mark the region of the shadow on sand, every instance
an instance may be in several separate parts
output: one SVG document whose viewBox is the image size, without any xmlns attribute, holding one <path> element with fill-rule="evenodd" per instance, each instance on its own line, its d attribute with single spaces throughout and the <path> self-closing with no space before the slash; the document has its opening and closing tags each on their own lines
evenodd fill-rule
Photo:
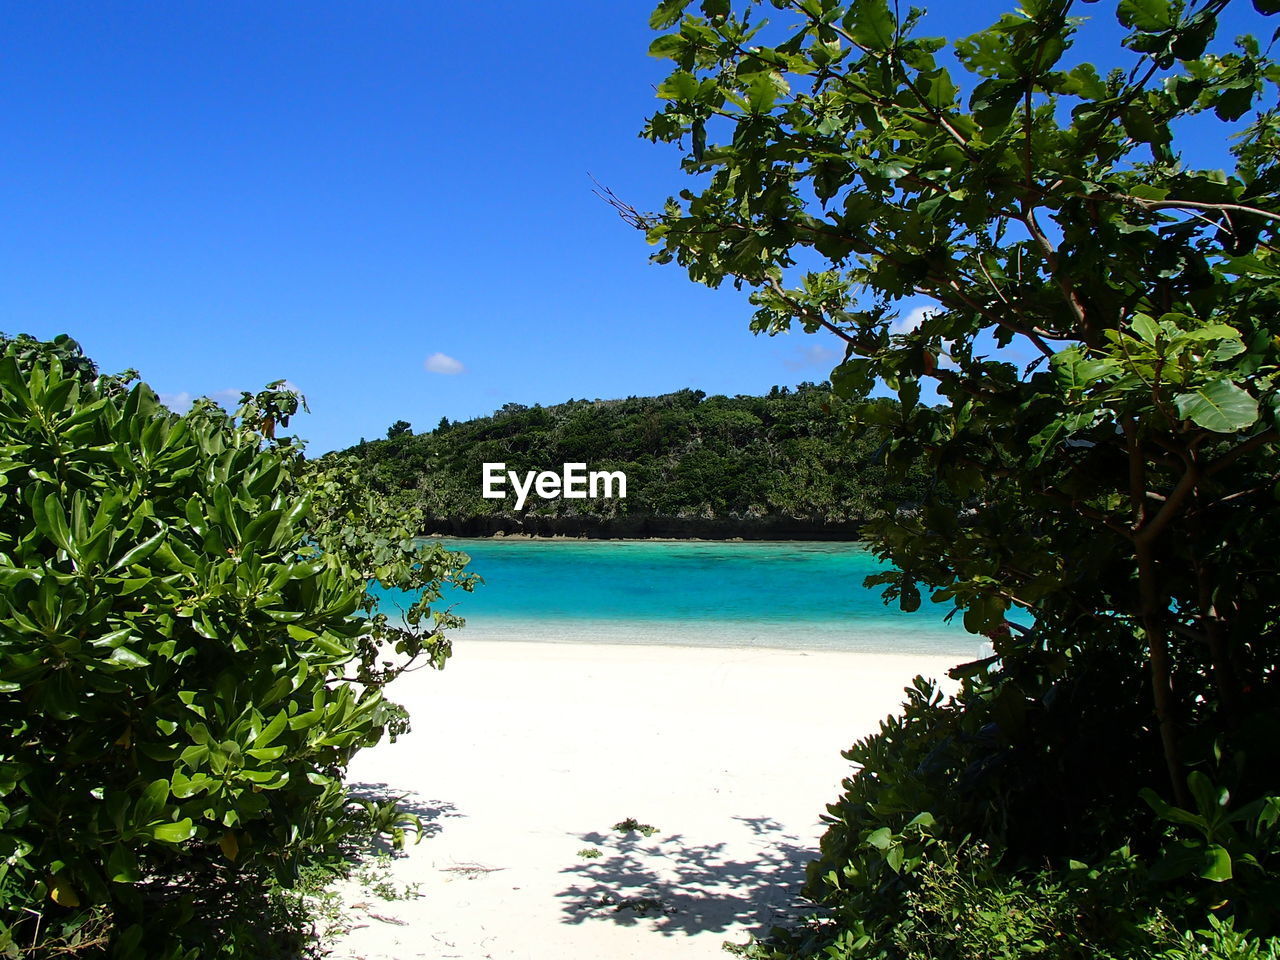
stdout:
<svg viewBox="0 0 1280 960">
<path fill-rule="evenodd" d="M 563 922 L 577 924 L 590 919 L 603 919 L 630 926 L 644 921 L 667 936 L 734 929 L 764 934 L 773 926 L 797 916 L 807 908 L 798 898 L 807 865 L 816 852 L 796 837 L 783 833 L 782 825 L 768 818 L 734 817 L 752 833 L 758 853 L 749 859 L 737 860 L 724 856 L 725 844 L 688 845 L 680 834 L 664 835 L 660 832 L 647 839 L 638 833 L 590 833 L 579 835 L 583 843 L 600 849 L 600 859 L 586 859 L 561 871 L 573 877 L 571 884 L 557 896 L 562 899 Z"/>
</svg>

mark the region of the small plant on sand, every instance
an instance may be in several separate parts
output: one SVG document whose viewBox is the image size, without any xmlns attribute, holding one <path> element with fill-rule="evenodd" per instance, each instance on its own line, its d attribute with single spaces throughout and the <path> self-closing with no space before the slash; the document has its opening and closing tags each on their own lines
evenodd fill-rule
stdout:
<svg viewBox="0 0 1280 960">
<path fill-rule="evenodd" d="M 676 908 L 668 905 L 660 898 L 643 896 L 631 897 L 620 897 L 610 893 L 604 893 L 594 905 L 601 907 L 612 907 L 615 913 L 629 908 L 639 916 L 644 916 L 651 912 L 672 915 L 678 912 Z"/>
<path fill-rule="evenodd" d="M 421 896 L 420 884 L 414 883 L 398 885 L 391 875 L 392 856 L 384 852 L 378 854 L 371 860 L 363 862 L 353 873 L 354 879 L 359 882 L 362 888 L 371 894 L 383 900 L 388 901 L 415 899 Z"/>
<path fill-rule="evenodd" d="M 298 918 L 299 924 L 310 929 L 315 945 L 322 950 L 352 929 L 353 923 L 340 894 L 331 887 L 334 877 L 332 869 L 321 866 L 309 866 L 302 870 L 296 884 L 291 887 L 276 887 L 272 893 L 272 900 L 284 914 Z"/>
<path fill-rule="evenodd" d="M 632 817 L 629 817 L 613 825 L 613 830 L 623 834 L 635 832 L 642 833 L 645 837 L 649 837 L 657 832 L 658 828 L 649 824 L 642 824 Z"/>
<path fill-rule="evenodd" d="M 580 850 L 577 855 L 581 858 L 586 859 L 596 859 L 602 857 L 602 853 L 598 848 L 588 847 Z"/>
</svg>

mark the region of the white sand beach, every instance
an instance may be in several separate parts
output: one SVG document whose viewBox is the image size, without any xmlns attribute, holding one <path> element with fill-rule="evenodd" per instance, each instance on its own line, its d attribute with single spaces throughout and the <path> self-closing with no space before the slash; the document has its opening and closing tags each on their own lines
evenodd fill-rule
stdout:
<svg viewBox="0 0 1280 960">
<path fill-rule="evenodd" d="M 822 829 L 818 818 L 850 769 L 838 752 L 875 728 L 902 701 L 902 688 L 918 673 L 941 679 L 955 658 L 750 649 L 503 642 L 460 638 L 446 671 L 408 674 L 390 689 L 414 717 L 411 734 L 358 755 L 348 777 L 356 793 L 402 795 L 427 824 L 426 837 L 395 860 L 390 873 L 396 885 L 418 884 L 419 898 L 385 901 L 352 882 L 343 887 L 356 927 L 336 944 L 334 957 L 379 960 L 415 958 L 483 960 L 641 960 L 721 957 L 723 941 L 741 941 L 789 914 Z M 657 828 L 651 836 L 615 832 L 613 825 L 629 817 Z M 578 854 L 592 847 L 602 854 L 592 860 Z"/>
</svg>

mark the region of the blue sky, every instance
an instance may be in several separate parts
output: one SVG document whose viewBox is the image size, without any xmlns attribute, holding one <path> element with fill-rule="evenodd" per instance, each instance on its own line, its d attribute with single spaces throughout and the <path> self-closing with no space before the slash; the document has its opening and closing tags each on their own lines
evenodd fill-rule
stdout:
<svg viewBox="0 0 1280 960">
<path fill-rule="evenodd" d="M 590 174 L 641 208 L 654 208 L 683 186 L 676 151 L 637 138 L 665 65 L 647 57 L 649 2 L 460 3 L 189 0 L 180 3 L 62 0 L 57 3 L 4 3 L 0 19 L 0 331 L 74 335 L 106 371 L 134 367 L 163 395 L 222 397 L 284 377 L 307 394 L 313 413 L 297 425 L 316 453 L 378 436 L 401 417 L 420 427 L 490 412 L 500 405 L 664 392 L 688 386 L 725 394 L 826 377 L 835 356 L 833 343 L 803 336 L 752 338 L 745 294 L 694 286 L 679 268 L 649 265 L 650 247 L 593 195 Z M 947 3 L 928 19 L 931 34 L 967 34 L 1008 7 L 1005 3 Z M 1081 9 L 1110 19 L 1109 3 Z"/>
</svg>

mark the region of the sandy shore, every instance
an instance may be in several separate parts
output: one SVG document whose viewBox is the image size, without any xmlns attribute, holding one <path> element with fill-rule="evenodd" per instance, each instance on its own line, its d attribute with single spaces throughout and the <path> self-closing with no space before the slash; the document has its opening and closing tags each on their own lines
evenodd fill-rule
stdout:
<svg viewBox="0 0 1280 960">
<path fill-rule="evenodd" d="M 358 926 L 336 944 L 335 957 L 530 960 L 634 960 L 723 957 L 722 944 L 768 928 L 796 908 L 795 893 L 821 833 L 818 818 L 850 768 L 838 753 L 895 710 L 915 674 L 942 677 L 954 658 L 744 649 L 496 642 L 459 639 L 455 657 L 443 673 L 424 671 L 402 678 L 392 690 L 414 717 L 410 735 L 357 756 L 348 777 L 356 792 L 409 794 L 406 805 L 423 816 L 429 836 L 392 863 L 391 878 L 395 885 L 418 884 L 420 897 L 385 902 L 365 885 L 348 884 L 343 890 Z M 627 817 L 658 828 L 649 836 L 612 829 Z M 579 856 L 587 848 L 601 851 L 596 859 Z"/>
</svg>

